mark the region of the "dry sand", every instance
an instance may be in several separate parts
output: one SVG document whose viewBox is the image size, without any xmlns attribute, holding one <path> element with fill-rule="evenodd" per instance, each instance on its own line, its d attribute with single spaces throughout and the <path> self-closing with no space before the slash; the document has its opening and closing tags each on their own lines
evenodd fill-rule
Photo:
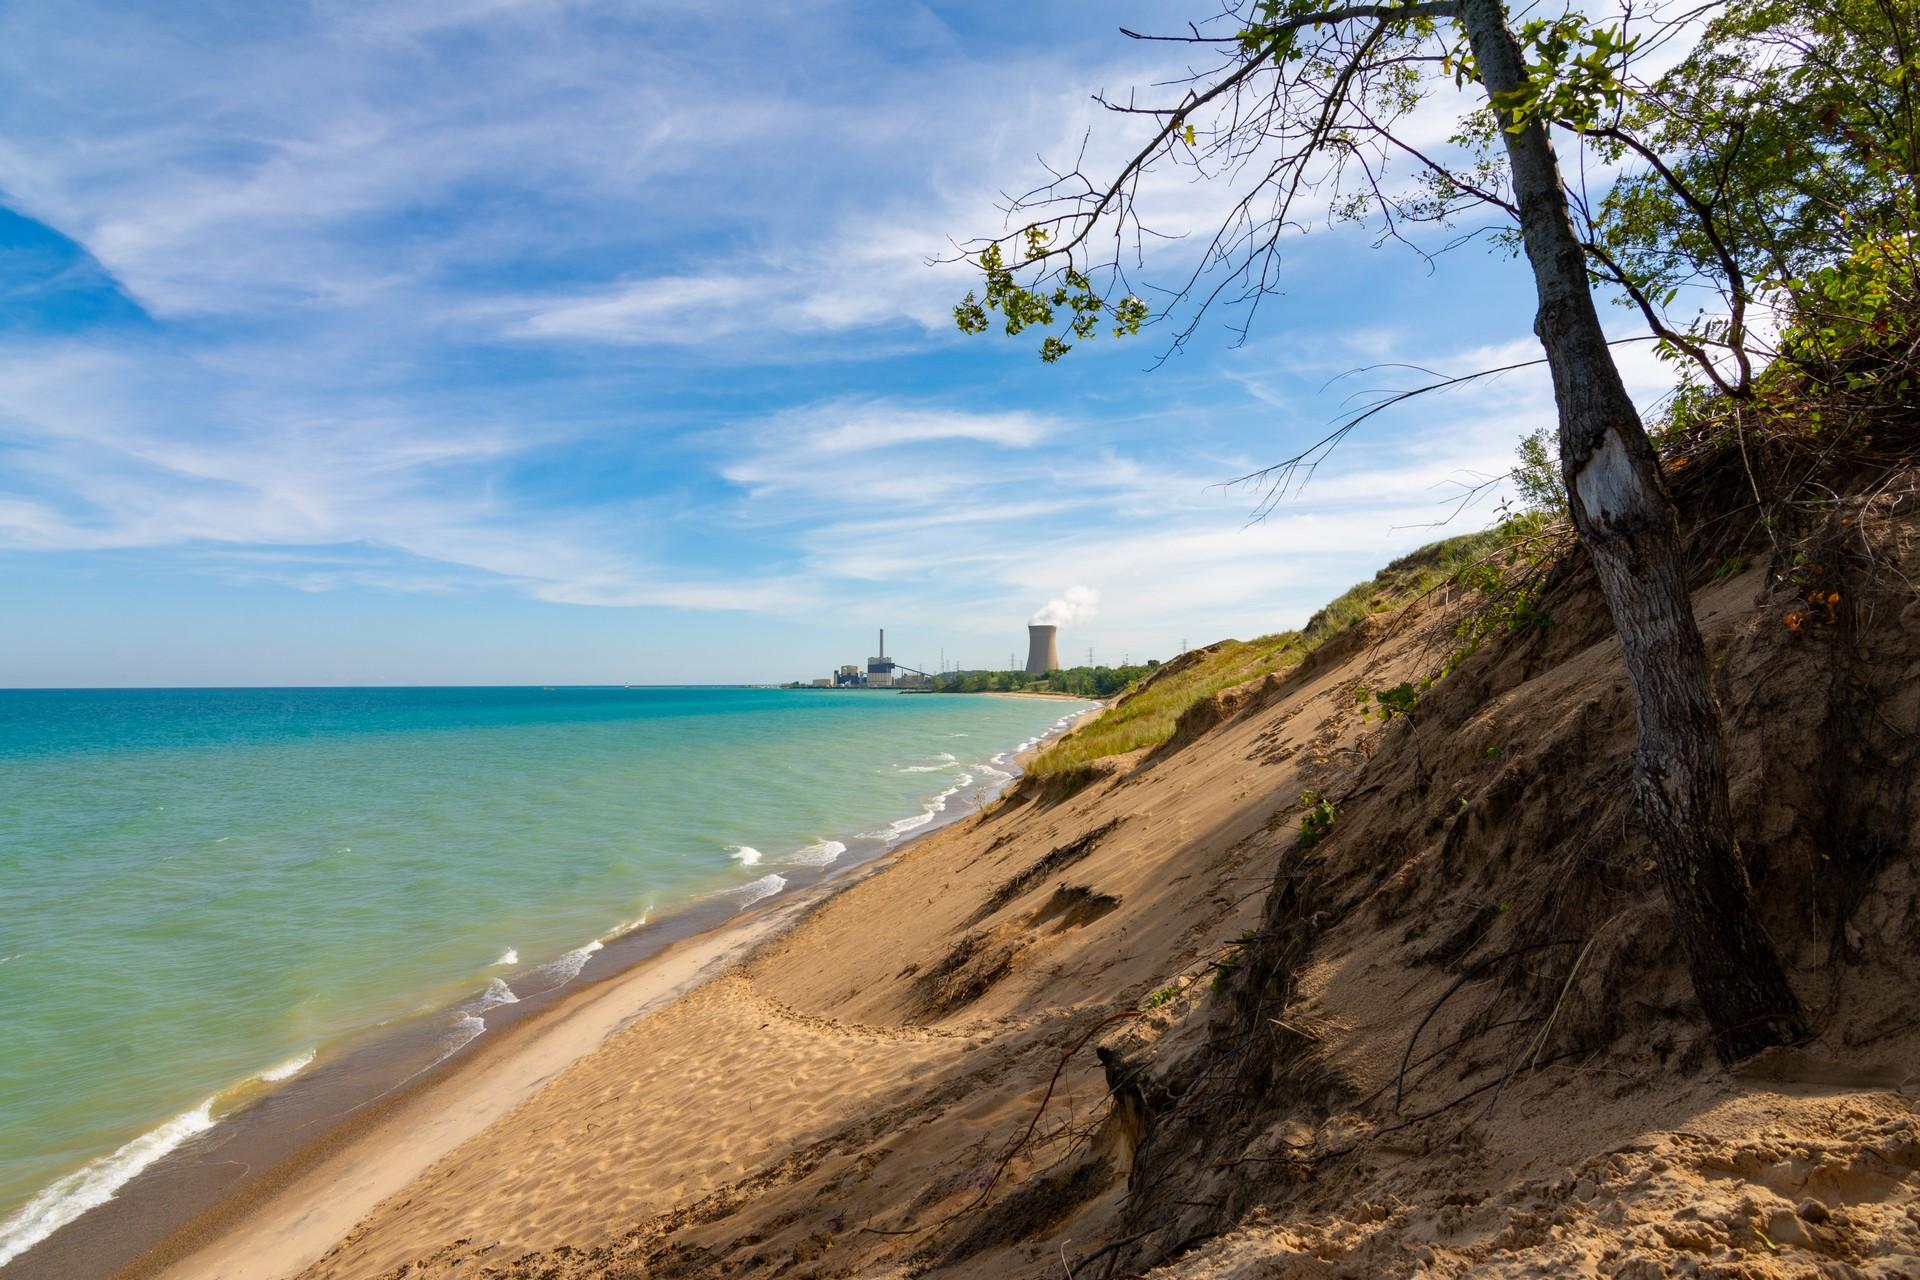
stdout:
<svg viewBox="0 0 1920 1280">
<path fill-rule="evenodd" d="M 1451 621 L 1436 616 L 1336 639 L 1298 672 L 1220 695 L 1194 712 L 1168 749 L 1107 763 L 1070 796 L 1035 786 L 927 837 L 830 895 L 784 907 L 748 932 L 696 940 L 531 1022 L 223 1228 L 185 1239 L 166 1277 L 1079 1276 L 1151 1273 L 1164 1278 L 1415 1275 L 1920 1276 L 1920 1133 L 1914 1110 L 1920 881 L 1911 850 L 1884 860 L 1851 921 L 1848 997 L 1825 1011 L 1821 1041 L 1725 1073 L 1701 1051 L 1653 886 L 1620 809 L 1619 778 L 1632 723 L 1611 641 L 1575 625 L 1462 671 L 1415 724 L 1362 718 L 1352 694 L 1429 671 Z M 1271 1084 L 1256 1107 L 1196 1112 L 1231 1004 L 1209 979 L 1248 931 L 1273 926 L 1269 890 L 1295 868 L 1312 894 L 1293 908 L 1304 949 L 1274 1035 Z M 1802 767 L 1773 707 L 1757 702 L 1730 714 L 1744 839 L 1779 897 L 1798 822 L 1786 790 Z M 1751 573 L 1702 595 L 1702 623 L 1722 670 L 1794 671 L 1771 629 Z M 1555 913 L 1587 950 L 1531 954 L 1525 966 L 1475 969 L 1476 946 Z M 1907 724 L 1920 668 L 1920 618 L 1904 618 L 1869 674 L 1908 682 L 1886 712 Z M 1295 842 L 1307 787 L 1338 798 L 1340 821 L 1310 856 Z M 1399 1112 L 1389 1104 L 1404 1046 L 1444 994 L 1444 1012 L 1427 1027 Z M 1200 1159 L 1179 1165 L 1181 1127 L 1212 1113 Z M 1813 992 L 1830 973 L 1813 951 L 1795 955 L 1796 981 Z"/>
<path fill-rule="evenodd" d="M 798 909 L 796 905 L 744 924 L 721 929 L 680 944 L 618 976 L 579 993 L 542 1016 L 507 1029 L 493 1044 L 481 1043 L 450 1072 L 385 1116 L 371 1133 L 351 1136 L 309 1163 L 297 1178 L 222 1230 L 195 1223 L 136 1265 L 135 1272 L 154 1270 L 168 1255 L 191 1250 L 191 1256 L 164 1274 L 220 1276 L 234 1280 L 266 1280 L 294 1273 L 351 1230 L 363 1215 L 417 1178 L 436 1158 L 460 1146 L 531 1097 L 568 1066 L 596 1050 L 625 1023 L 664 1006 L 743 954 Z"/>
</svg>

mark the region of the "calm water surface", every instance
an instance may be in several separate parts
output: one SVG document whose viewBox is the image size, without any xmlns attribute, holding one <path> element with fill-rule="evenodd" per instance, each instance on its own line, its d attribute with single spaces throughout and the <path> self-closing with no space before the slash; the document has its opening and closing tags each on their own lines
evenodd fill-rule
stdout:
<svg viewBox="0 0 1920 1280">
<path fill-rule="evenodd" d="M 968 793 L 1006 780 L 1006 753 L 1077 709 L 1068 703 L 983 697 L 707 688 L 0 691 L 0 1265 L 70 1219 L 265 1082 L 298 1073 L 317 1052 L 380 1023 L 462 1005 L 469 1010 L 569 978 L 599 940 L 694 899 L 726 894 L 743 906 L 782 887 L 782 869 L 831 863 L 854 836 L 904 837 Z"/>
</svg>

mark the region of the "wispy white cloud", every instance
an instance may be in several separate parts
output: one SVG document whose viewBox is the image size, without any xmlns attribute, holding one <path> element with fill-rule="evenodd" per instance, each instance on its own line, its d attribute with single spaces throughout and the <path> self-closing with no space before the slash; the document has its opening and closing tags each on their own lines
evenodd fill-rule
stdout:
<svg viewBox="0 0 1920 1280">
<path fill-rule="evenodd" d="M 555 511 L 516 501 L 499 489 L 503 470 L 557 443 L 552 432 L 507 421 L 444 420 L 377 398 L 300 403 L 221 386 L 211 390 L 178 352 L 156 353 L 149 362 L 67 346 L 40 346 L 0 353 L 0 434 L 7 463 L 0 484 L 0 550 L 87 551 L 184 548 L 207 554 L 226 579 L 278 580 L 308 590 L 344 584 L 442 591 L 453 581 L 504 583 L 556 602 L 738 609 L 795 609 L 804 597 L 794 585 L 711 571 L 695 577 L 655 561 L 634 543 L 632 502 Z M 375 547 L 392 555 L 380 566 L 327 563 L 327 547 Z M 145 401 L 181 395 L 194 411 L 157 413 Z M 237 557 L 253 548 L 308 548 L 298 555 Z M 473 572 L 450 580 L 449 567 Z"/>
<path fill-rule="evenodd" d="M 1469 386 L 1342 445 L 1311 479 L 1260 521 L 1248 522 L 1258 494 L 1217 483 L 1274 457 L 1208 458 L 1181 448 L 1184 438 L 1209 435 L 1224 410 L 1214 405 L 1199 419 L 1162 409 L 1123 455 L 1103 445 L 1104 423 L 1077 419 L 1049 420 L 1041 434 L 1003 430 L 986 414 L 941 413 L 942 433 L 966 444 L 951 457 L 934 451 L 917 460 L 932 477 L 899 487 L 875 481 L 874 472 L 911 464 L 919 444 L 874 433 L 875 452 L 815 457 L 809 446 L 851 413 L 889 422 L 911 413 L 898 405 L 827 403 L 739 433 L 727 473 L 750 488 L 753 517 L 787 530 L 805 553 L 805 574 L 822 582 L 886 584 L 895 610 L 936 609 L 956 625 L 989 630 L 1074 582 L 1103 599 L 1098 630 L 1110 636 L 1163 634 L 1171 618 L 1247 633 L 1298 623 L 1364 567 L 1438 536 L 1477 527 L 1489 519 L 1497 485 L 1448 526 L 1463 495 L 1511 467 L 1516 437 L 1550 420 L 1551 402 L 1543 374 L 1533 370 Z M 1511 361 L 1530 340 L 1438 354 L 1435 362 L 1452 368 Z M 1297 381 L 1290 392 L 1275 385 L 1270 401 L 1296 413 L 1303 407 Z M 1355 344 L 1365 350 L 1380 336 L 1362 334 Z"/>
<path fill-rule="evenodd" d="M 762 437 L 785 441 L 795 453 L 838 455 L 856 451 L 870 453 L 899 446 L 952 440 L 969 441 L 1011 448 L 1022 448 L 1036 444 L 1058 429 L 1058 424 L 1027 411 L 993 412 L 960 410 L 879 400 L 842 400 L 779 413 L 756 428 Z"/>
<path fill-rule="evenodd" d="M 610 289 L 578 296 L 528 302 L 526 318 L 510 324 L 509 332 L 532 338 L 586 339 L 643 344 L 705 344 L 721 339 L 753 323 L 755 306 L 763 306 L 772 284 L 768 278 L 755 279 L 741 274 L 698 277 L 666 277 L 618 285 Z"/>
<path fill-rule="evenodd" d="M 72 239 L 155 323 L 0 337 L 0 552 L 170 552 L 227 582 L 442 593 L 504 588 L 538 600 L 600 606 L 748 610 L 796 619 L 834 608 L 908 610 L 991 631 L 1074 583 L 1100 593 L 1103 633 L 1144 635 L 1183 616 L 1194 629 L 1264 629 L 1301 616 L 1354 567 L 1422 540 L 1456 481 L 1503 471 L 1515 436 L 1545 419 L 1544 379 L 1521 373 L 1415 403 L 1345 444 L 1302 494 L 1249 528 L 1250 495 L 1214 486 L 1313 440 L 1349 393 L 1404 371 L 1321 385 L 1356 366 L 1404 360 L 1451 372 L 1531 354 L 1525 306 L 1481 341 L 1434 314 L 1383 316 L 1350 271 L 1288 303 L 1243 351 L 1209 352 L 1138 378 L 1157 341 L 1088 346 L 1059 381 L 1041 381 L 1028 344 L 958 348 L 949 308 L 974 281 L 947 241 L 1002 229 L 995 193 L 1078 153 L 1098 172 L 1139 141 L 1140 120 L 1106 116 L 1087 91 L 1161 80 L 1171 64 L 1062 10 L 1058 39 L 1016 50 L 919 5 L 872 10 L 805 0 L 744 28 L 686 0 L 637 8 L 560 0 L 323 0 L 251 13 L 26 0 L 0 13 L 0 199 Z M 1205 232 L 1240 188 L 1163 172 L 1141 189 L 1152 226 L 1171 235 Z M 1317 224 L 1307 267 L 1354 260 L 1365 239 Z M 1175 280 L 1205 240 L 1162 241 L 1146 278 Z M 1665 373 L 1624 348 L 1638 390 L 1657 395 Z M 1450 108 L 1434 105 L 1413 122 L 1441 140 Z"/>
</svg>

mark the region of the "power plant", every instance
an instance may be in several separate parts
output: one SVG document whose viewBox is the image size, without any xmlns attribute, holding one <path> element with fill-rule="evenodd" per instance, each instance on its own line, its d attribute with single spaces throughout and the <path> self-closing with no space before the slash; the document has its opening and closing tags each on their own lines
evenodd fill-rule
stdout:
<svg viewBox="0 0 1920 1280">
<path fill-rule="evenodd" d="M 924 689 L 932 687 L 933 678 L 930 674 L 896 661 L 886 655 L 885 630 L 881 629 L 878 634 L 878 654 L 869 657 L 864 665 L 848 664 L 840 666 L 832 676 L 812 680 L 813 687 L 836 688 L 881 688 Z"/>
<path fill-rule="evenodd" d="M 897 689 L 926 690 L 935 687 L 937 677 L 887 656 L 885 630 L 878 631 L 878 652 L 864 662 L 841 665 L 829 675 L 811 680 L 811 686 L 819 688 Z M 1054 624 L 1028 624 L 1029 650 L 1024 669 L 1027 675 L 1040 676 L 1063 669 L 1058 648 L 1058 626 Z M 943 652 L 941 675 L 964 675 L 957 665 L 951 673 L 947 670 Z"/>
<path fill-rule="evenodd" d="M 1043 675 L 1049 671 L 1061 669 L 1057 646 L 1057 626 L 1044 624 L 1030 624 L 1028 628 L 1030 639 L 1029 653 L 1024 670 L 1029 675 Z"/>
</svg>

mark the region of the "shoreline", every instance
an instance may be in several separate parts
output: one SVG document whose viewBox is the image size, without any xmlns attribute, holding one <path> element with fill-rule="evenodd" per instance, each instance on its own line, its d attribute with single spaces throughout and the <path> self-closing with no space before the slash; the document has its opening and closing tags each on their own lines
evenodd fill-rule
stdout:
<svg viewBox="0 0 1920 1280">
<path fill-rule="evenodd" d="M 1056 726 L 1056 731 L 1029 745 L 1010 753 L 1008 757 L 1019 776 L 1024 776 L 1027 767 L 1040 752 L 1054 742 L 1078 730 L 1107 711 L 1110 704 L 1107 700 L 1076 698 L 1072 700 L 1094 704 Z M 1053 698 L 1067 697 L 1067 695 L 1006 693 L 989 696 Z"/>
<path fill-rule="evenodd" d="M 1102 710 L 1106 702 L 1099 698 L 1073 694 L 1016 690 L 982 690 L 983 696 L 1007 698 L 1054 700 L 1097 703 Z"/>
<path fill-rule="evenodd" d="M 322 1251 L 435 1159 L 525 1100 L 557 1072 L 591 1053 L 612 1033 L 729 971 L 833 896 L 885 867 L 918 840 L 985 808 L 1018 781 L 1033 753 L 1104 707 L 1059 720 L 1037 738 L 993 753 L 985 762 L 1008 776 L 933 796 L 921 822 L 847 838 L 845 852 L 831 865 L 783 867 L 781 888 L 739 906 L 725 896 L 683 904 L 646 925 L 593 940 L 575 973 L 554 986 L 495 1005 L 477 994 L 396 1027 L 374 1027 L 336 1043 L 319 1064 L 256 1094 L 134 1175 L 111 1195 L 0 1268 L 5 1280 L 84 1276 L 279 1275 L 250 1267 L 251 1249 L 213 1261 L 196 1258 L 242 1235 L 315 1243 Z M 447 1050 L 445 1018 L 463 1013 L 483 1024 L 469 1039 Z M 310 1182 L 325 1194 L 297 1195 Z M 251 1077 L 221 1094 L 255 1085 Z"/>
</svg>

